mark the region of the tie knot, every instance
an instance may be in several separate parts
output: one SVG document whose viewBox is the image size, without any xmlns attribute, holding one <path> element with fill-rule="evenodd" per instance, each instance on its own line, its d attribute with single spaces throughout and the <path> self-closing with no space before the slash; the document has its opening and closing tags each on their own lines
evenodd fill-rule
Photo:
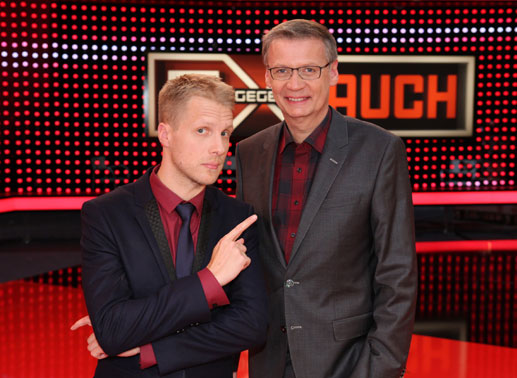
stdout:
<svg viewBox="0 0 517 378">
<path fill-rule="evenodd" d="M 190 203 L 181 203 L 177 205 L 176 210 L 182 219 L 183 222 L 190 222 L 190 219 L 192 215 L 195 206 Z"/>
</svg>

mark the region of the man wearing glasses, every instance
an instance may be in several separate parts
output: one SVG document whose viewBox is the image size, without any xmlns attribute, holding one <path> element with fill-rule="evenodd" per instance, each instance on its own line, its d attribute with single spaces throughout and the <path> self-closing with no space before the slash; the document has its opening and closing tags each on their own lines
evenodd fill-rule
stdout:
<svg viewBox="0 0 517 378">
<path fill-rule="evenodd" d="M 291 20 L 276 26 L 263 37 L 263 57 L 266 68 L 266 80 L 284 117 L 284 122 L 268 128 L 239 143 L 237 147 L 238 197 L 251 204 L 259 215 L 261 238 L 260 254 L 265 272 L 270 306 L 270 321 L 266 346 L 250 351 L 250 378 L 395 378 L 403 375 L 412 333 L 416 298 L 417 278 L 412 199 L 404 144 L 399 138 L 379 127 L 341 114 L 329 106 L 329 90 L 339 79 L 336 42 L 327 29 L 318 23 L 305 20 Z"/>
</svg>

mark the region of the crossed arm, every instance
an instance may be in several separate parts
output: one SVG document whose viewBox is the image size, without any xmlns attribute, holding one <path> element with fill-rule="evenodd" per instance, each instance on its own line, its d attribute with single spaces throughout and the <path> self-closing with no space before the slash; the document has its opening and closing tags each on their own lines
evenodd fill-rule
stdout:
<svg viewBox="0 0 517 378">
<path fill-rule="evenodd" d="M 92 332 L 87 339 L 88 346 L 87 347 L 92 357 L 99 359 L 103 359 L 109 356 L 102 350 L 95 336 L 95 332 Z M 84 326 L 92 326 L 90 317 L 87 315 L 82 318 L 78 320 L 71 326 L 70 330 L 76 330 Z M 136 355 L 140 353 L 140 347 L 136 347 L 124 352 L 117 355 L 119 357 L 130 357 Z"/>
<path fill-rule="evenodd" d="M 110 234 L 111 226 L 100 209 L 95 206 L 87 206 L 83 211 L 83 286 L 91 322 L 85 317 L 74 324 L 73 329 L 92 323 L 95 333 L 88 338 L 90 352 L 97 358 L 103 358 L 108 355 L 130 356 L 140 353 L 140 346 L 151 343 L 157 360 L 160 372 L 165 373 L 204 363 L 237 353 L 244 349 L 263 342 L 266 326 L 266 302 L 261 273 L 258 264 L 256 232 L 252 226 L 245 235 L 246 245 L 240 235 L 256 220 L 256 216 L 251 216 L 223 237 L 215 247 L 208 268 L 230 297 L 231 304 L 210 311 L 199 279 L 196 274 L 168 283 L 150 295 L 136 298 L 127 275 L 136 274 L 140 267 L 128 267 L 127 260 L 120 255 L 116 237 Z M 172 350 L 183 350 L 181 359 L 173 356 Z"/>
</svg>

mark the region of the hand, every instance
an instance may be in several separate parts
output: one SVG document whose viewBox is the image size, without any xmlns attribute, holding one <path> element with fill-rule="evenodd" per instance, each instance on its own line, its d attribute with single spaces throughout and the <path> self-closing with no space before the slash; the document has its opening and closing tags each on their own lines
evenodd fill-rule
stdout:
<svg viewBox="0 0 517 378">
<path fill-rule="evenodd" d="M 91 326 L 91 321 L 89 316 L 87 315 L 82 318 L 78 320 L 72 325 L 70 329 L 73 330 L 75 330 L 83 326 L 87 325 Z"/>
<path fill-rule="evenodd" d="M 88 342 L 88 346 L 87 348 L 92 356 L 97 359 L 103 359 L 109 357 L 103 350 L 98 343 L 98 342 L 94 333 L 91 333 L 87 340 Z M 136 355 L 140 353 L 140 347 L 136 347 L 124 352 L 117 355 L 119 357 L 130 357 Z"/>
<path fill-rule="evenodd" d="M 88 344 L 87 348 L 92 356 L 97 359 L 103 359 L 109 356 L 102 350 L 102 349 L 98 343 L 95 334 L 91 333 L 87 340 Z M 88 315 L 78 320 L 71 326 L 71 330 L 75 330 L 83 326 L 87 325 L 91 326 L 91 321 Z M 136 347 L 117 355 L 120 357 L 128 357 L 133 356 L 140 353 L 140 347 Z"/>
<path fill-rule="evenodd" d="M 213 251 L 211 259 L 207 267 L 218 281 L 221 286 L 223 286 L 235 279 L 240 272 L 249 266 L 251 260 L 246 254 L 246 247 L 244 244 L 244 239 L 239 238 L 242 233 L 256 221 L 258 217 L 254 214 L 249 217 L 239 224 L 222 238 L 218 242 Z"/>
</svg>

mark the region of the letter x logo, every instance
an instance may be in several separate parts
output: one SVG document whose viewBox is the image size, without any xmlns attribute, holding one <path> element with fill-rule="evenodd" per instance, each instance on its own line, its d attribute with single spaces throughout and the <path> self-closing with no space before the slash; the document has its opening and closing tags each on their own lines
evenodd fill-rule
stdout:
<svg viewBox="0 0 517 378">
<path fill-rule="evenodd" d="M 148 135 L 156 137 L 157 129 L 157 103 L 159 90 L 167 80 L 186 73 L 201 73 L 219 76 L 228 84 L 236 88 L 246 87 L 252 90 L 260 90 L 260 86 L 233 58 L 226 54 L 178 53 L 148 53 L 148 69 L 144 97 L 144 103 Z M 257 103 L 248 103 L 238 100 L 236 106 L 236 114 L 233 123 L 235 129 L 248 118 L 261 104 Z M 279 120 L 283 120 L 282 113 L 276 104 L 264 103 Z M 264 75 L 264 67 L 257 67 L 258 63 L 262 66 L 259 56 L 253 56 L 253 71 Z M 261 90 L 257 95 L 264 95 Z"/>
</svg>

